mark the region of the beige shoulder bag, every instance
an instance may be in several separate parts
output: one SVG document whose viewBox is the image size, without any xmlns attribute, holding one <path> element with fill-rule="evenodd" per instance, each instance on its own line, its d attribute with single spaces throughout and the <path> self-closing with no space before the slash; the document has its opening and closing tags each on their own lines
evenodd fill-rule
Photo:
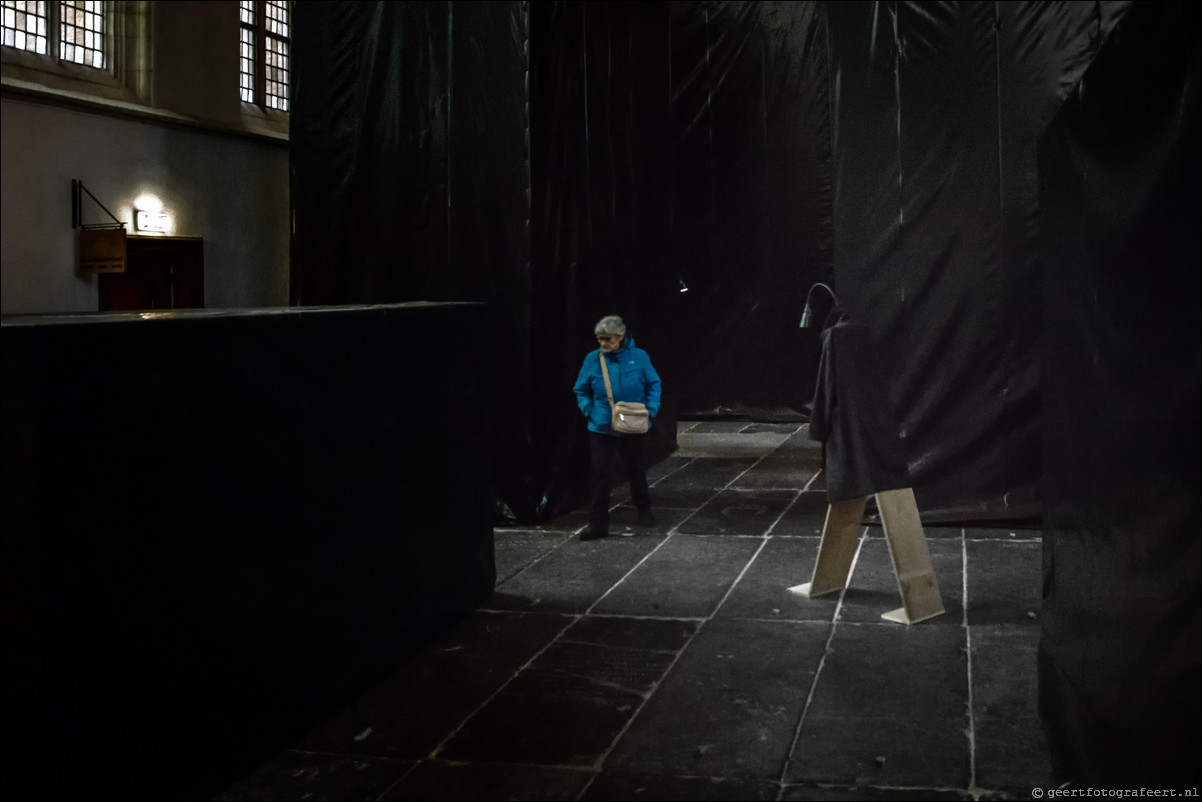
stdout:
<svg viewBox="0 0 1202 802">
<path fill-rule="evenodd" d="M 644 403 L 634 402 L 620 402 L 614 403 L 613 395 L 604 352 L 599 355 L 608 398 L 612 410 L 611 425 L 614 431 L 623 434 L 639 434 L 646 433 L 649 428 L 649 413 Z"/>
</svg>

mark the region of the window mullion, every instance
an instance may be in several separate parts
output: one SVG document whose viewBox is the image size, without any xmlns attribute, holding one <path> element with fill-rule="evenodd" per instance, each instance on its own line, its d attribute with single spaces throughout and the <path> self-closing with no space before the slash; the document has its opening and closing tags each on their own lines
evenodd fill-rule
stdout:
<svg viewBox="0 0 1202 802">
<path fill-rule="evenodd" d="M 56 64 L 63 64 L 62 51 L 61 9 L 62 3 L 58 0 L 50 0 L 47 4 L 47 54 L 53 56 Z"/>
<path fill-rule="evenodd" d="M 256 51 L 255 58 L 256 62 L 255 79 L 255 102 L 261 108 L 266 108 L 267 104 L 266 93 L 266 52 L 267 13 L 265 0 L 255 0 L 256 18 Z"/>
</svg>

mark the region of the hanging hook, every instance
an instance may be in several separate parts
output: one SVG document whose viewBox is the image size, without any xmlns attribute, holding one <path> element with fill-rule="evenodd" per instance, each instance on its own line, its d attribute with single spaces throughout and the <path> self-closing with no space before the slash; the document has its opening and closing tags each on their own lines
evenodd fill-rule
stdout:
<svg viewBox="0 0 1202 802">
<path fill-rule="evenodd" d="M 828 292 L 837 307 L 839 302 L 833 290 L 827 285 L 818 281 L 809 290 L 800 323 L 800 328 L 809 328 L 811 321 L 811 297 L 814 290 L 819 287 L 823 288 Z"/>
</svg>

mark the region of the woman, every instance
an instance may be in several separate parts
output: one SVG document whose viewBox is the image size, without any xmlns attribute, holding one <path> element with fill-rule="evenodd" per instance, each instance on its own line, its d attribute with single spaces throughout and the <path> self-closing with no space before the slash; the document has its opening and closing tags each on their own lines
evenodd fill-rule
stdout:
<svg viewBox="0 0 1202 802">
<path fill-rule="evenodd" d="M 620 434 L 613 431 L 611 424 L 612 412 L 600 361 L 605 359 L 614 402 L 641 402 L 647 407 L 650 419 L 654 420 L 660 405 L 660 379 L 645 351 L 636 347 L 633 338 L 626 338 L 626 327 L 621 317 L 611 315 L 602 318 L 593 329 L 600 347 L 586 355 L 574 388 L 579 408 L 588 420 L 591 460 L 589 525 L 580 540 L 591 540 L 607 536 L 610 499 L 610 478 L 616 453 L 621 459 L 629 477 L 632 499 L 638 510 L 638 524 L 644 526 L 655 526 L 643 460 L 645 435 Z"/>
</svg>

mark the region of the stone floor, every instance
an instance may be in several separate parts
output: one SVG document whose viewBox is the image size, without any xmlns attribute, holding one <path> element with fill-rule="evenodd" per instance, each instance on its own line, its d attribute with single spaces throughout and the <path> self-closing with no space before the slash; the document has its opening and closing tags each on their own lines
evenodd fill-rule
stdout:
<svg viewBox="0 0 1202 802">
<path fill-rule="evenodd" d="M 1039 531 L 998 528 L 925 528 L 946 614 L 911 626 L 882 621 L 881 614 L 901 606 L 888 545 L 879 526 L 864 526 L 847 590 L 811 600 L 786 591 L 810 579 L 826 507 L 818 450 L 801 424 L 681 422 L 678 451 L 650 471 L 657 527 L 638 529 L 624 491 L 616 489 L 610 538 L 584 542 L 577 537 L 585 522 L 582 511 L 533 529 L 496 529 L 497 591 L 481 608 L 334 716 L 216 797 L 220 800 L 785 800 L 1030 799 L 1033 787 L 1050 787 L 1050 767 L 1036 709 L 1036 651 L 1040 607 L 1041 543 Z"/>
</svg>

